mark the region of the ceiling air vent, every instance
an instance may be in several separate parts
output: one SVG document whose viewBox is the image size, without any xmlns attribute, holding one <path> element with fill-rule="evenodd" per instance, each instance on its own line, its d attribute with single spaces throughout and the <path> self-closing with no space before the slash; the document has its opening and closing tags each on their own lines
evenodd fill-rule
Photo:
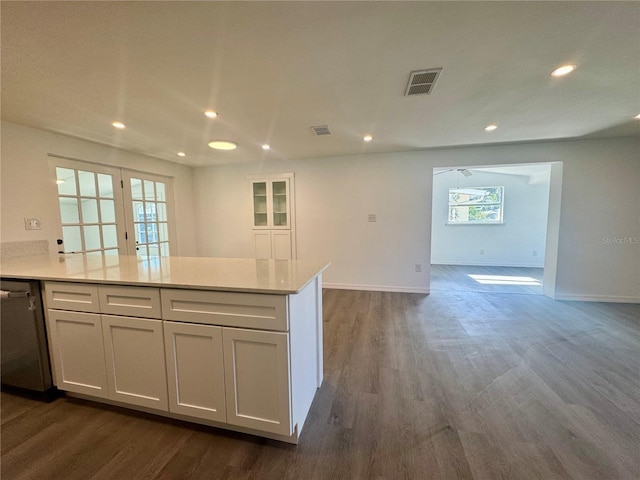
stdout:
<svg viewBox="0 0 640 480">
<path fill-rule="evenodd" d="M 314 126 L 310 127 L 310 128 L 314 135 L 318 136 L 329 135 L 332 133 L 328 125 L 321 125 L 319 126 Z"/>
<path fill-rule="evenodd" d="M 411 72 L 408 84 L 405 92 L 405 96 L 425 94 L 430 94 L 443 68 L 431 68 L 433 69 L 420 70 Z"/>
</svg>

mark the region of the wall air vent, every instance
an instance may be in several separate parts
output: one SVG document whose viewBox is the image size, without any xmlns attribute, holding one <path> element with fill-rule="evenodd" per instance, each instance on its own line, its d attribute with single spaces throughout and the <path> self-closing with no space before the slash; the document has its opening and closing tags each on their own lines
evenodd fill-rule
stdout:
<svg viewBox="0 0 640 480">
<path fill-rule="evenodd" d="M 310 127 L 310 128 L 314 135 L 318 136 L 329 135 L 332 133 L 328 125 L 321 125 L 319 126 L 314 126 Z"/>
<path fill-rule="evenodd" d="M 420 70 L 411 72 L 408 84 L 405 92 L 405 96 L 425 94 L 430 94 L 432 91 L 436 81 L 439 78 L 442 68 L 430 68 L 432 69 Z"/>
</svg>

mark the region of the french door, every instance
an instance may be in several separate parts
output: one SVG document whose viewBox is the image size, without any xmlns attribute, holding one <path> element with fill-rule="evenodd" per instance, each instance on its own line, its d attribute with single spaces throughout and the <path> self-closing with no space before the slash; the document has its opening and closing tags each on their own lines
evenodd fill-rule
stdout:
<svg viewBox="0 0 640 480">
<path fill-rule="evenodd" d="M 125 205 L 129 205 L 125 211 L 128 228 L 128 249 L 131 255 L 134 251 L 139 257 L 156 256 L 170 256 L 171 244 L 170 234 L 173 230 L 170 226 L 172 215 L 172 208 L 168 199 L 173 199 L 171 183 L 167 177 L 163 177 L 124 170 L 123 175 Z"/>
<path fill-rule="evenodd" d="M 140 257 L 170 255 L 174 244 L 172 178 L 164 177 L 95 164 L 56 158 L 54 162 L 62 236 L 59 251 L 65 253 L 78 253 L 103 255 L 134 254 Z"/>
</svg>

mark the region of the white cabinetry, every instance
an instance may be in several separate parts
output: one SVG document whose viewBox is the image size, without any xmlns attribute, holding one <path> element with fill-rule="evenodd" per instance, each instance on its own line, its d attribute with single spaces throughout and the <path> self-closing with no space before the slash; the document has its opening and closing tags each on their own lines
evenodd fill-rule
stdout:
<svg viewBox="0 0 640 480">
<path fill-rule="evenodd" d="M 51 353 L 55 383 L 59 389 L 104 398 L 108 397 L 108 386 L 103 349 L 103 337 L 100 315 L 91 313 L 49 310 L 47 316 L 47 327 L 51 349 Z"/>
<path fill-rule="evenodd" d="M 295 219 L 293 174 L 288 173 L 263 177 L 250 177 L 253 212 L 252 225 L 256 258 L 263 259 L 277 259 L 282 260 L 295 258 Z"/>
<path fill-rule="evenodd" d="M 45 282 L 45 296 L 47 303 L 47 322 L 54 375 L 58 389 L 129 406 L 153 410 L 160 414 L 296 443 L 315 393 L 322 380 L 321 274 L 296 294 L 271 294 L 131 286 L 93 285 L 59 282 Z"/>
<path fill-rule="evenodd" d="M 169 411 L 176 413 L 221 422 L 227 422 L 225 399 L 224 370 L 222 343 L 222 327 L 165 321 L 164 330 L 169 396 Z"/>
<path fill-rule="evenodd" d="M 255 257 L 259 259 L 292 260 L 292 253 L 291 232 L 278 230 L 261 230 L 253 232 L 255 251 Z"/>
<path fill-rule="evenodd" d="M 223 328 L 223 343 L 225 367 L 226 396 L 228 408 L 227 415 L 227 423 L 282 435 L 292 435 L 292 430 L 289 365 L 289 333 Z"/>
<path fill-rule="evenodd" d="M 160 319 L 133 318 L 144 314 L 160 317 L 160 297 L 158 288 L 99 286 L 60 282 L 45 282 L 45 297 L 47 304 L 47 321 L 54 376 L 59 389 L 136 405 L 166 410 L 168 405 L 162 324 Z M 133 316 L 102 315 L 98 313 L 127 313 Z"/>
<path fill-rule="evenodd" d="M 162 320 L 102 315 L 102 325 L 108 382 L 111 399 L 125 403 L 164 410 L 168 410 L 167 383 L 162 325 Z"/>
</svg>

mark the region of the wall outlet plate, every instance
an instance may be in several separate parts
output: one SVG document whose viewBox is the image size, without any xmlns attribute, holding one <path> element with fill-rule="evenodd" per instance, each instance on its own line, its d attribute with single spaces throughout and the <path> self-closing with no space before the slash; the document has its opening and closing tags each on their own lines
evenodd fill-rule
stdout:
<svg viewBox="0 0 640 480">
<path fill-rule="evenodd" d="M 42 228 L 41 224 L 40 219 L 36 218 L 26 218 L 24 219 L 25 223 L 25 230 L 41 230 Z"/>
<path fill-rule="evenodd" d="M 376 222 L 377 220 L 377 215 L 375 214 L 368 214 L 368 222 Z"/>
</svg>

